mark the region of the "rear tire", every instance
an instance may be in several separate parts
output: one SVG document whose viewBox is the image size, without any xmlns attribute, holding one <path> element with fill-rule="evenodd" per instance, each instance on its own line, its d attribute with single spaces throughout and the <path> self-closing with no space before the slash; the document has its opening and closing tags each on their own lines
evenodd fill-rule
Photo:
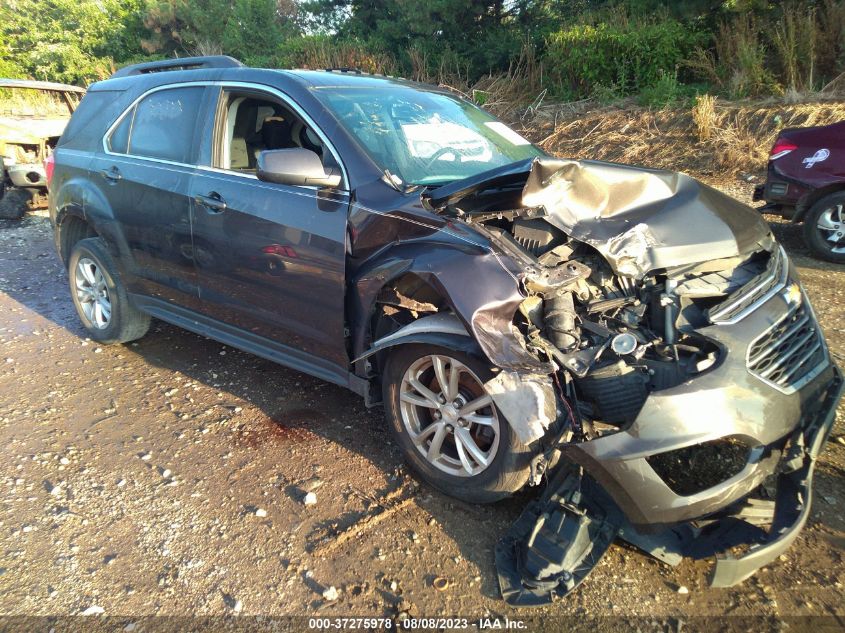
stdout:
<svg viewBox="0 0 845 633">
<path fill-rule="evenodd" d="M 806 244 L 816 257 L 835 263 L 845 263 L 845 190 L 828 195 L 816 202 L 808 211 L 803 220 L 803 233 Z"/>
<path fill-rule="evenodd" d="M 482 384 L 494 376 L 489 363 L 461 352 L 428 345 L 401 345 L 390 353 L 382 376 L 384 404 L 388 425 L 408 464 L 422 479 L 444 493 L 462 500 L 475 503 L 490 503 L 506 498 L 523 487 L 528 480 L 533 450 L 521 442 L 507 421 L 490 400 L 477 400 L 486 396 Z M 448 385 L 442 389 L 437 369 Z M 432 399 L 441 396 L 443 401 L 438 407 Z M 475 409 L 471 408 L 474 402 L 485 402 Z M 457 371 L 456 378 L 451 380 L 453 368 Z M 416 381 L 417 387 L 411 385 L 411 378 Z"/>
<path fill-rule="evenodd" d="M 81 322 L 92 339 L 106 345 L 124 343 L 143 337 L 149 329 L 151 318 L 130 304 L 125 288 L 118 276 L 116 268 L 103 240 L 95 237 L 81 240 L 72 247 L 68 269 L 71 295 Z"/>
<path fill-rule="evenodd" d="M 25 189 L 13 188 L 8 188 L 0 199 L 0 218 L 15 220 L 21 219 L 30 207 L 32 196 L 31 192 Z"/>
</svg>

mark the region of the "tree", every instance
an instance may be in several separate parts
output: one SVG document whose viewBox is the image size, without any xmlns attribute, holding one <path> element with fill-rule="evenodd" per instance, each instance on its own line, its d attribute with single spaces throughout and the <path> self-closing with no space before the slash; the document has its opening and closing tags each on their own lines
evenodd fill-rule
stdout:
<svg viewBox="0 0 845 633">
<path fill-rule="evenodd" d="M 139 13 L 141 0 L 5 0 L 0 6 L 0 38 L 5 48 L 3 59 L 17 69 L 19 74 L 45 79 L 75 83 L 82 83 L 109 75 L 114 63 L 140 53 Z"/>
<path fill-rule="evenodd" d="M 246 61 L 267 59 L 277 47 L 282 37 L 298 34 L 299 30 L 296 21 L 296 5 L 289 0 L 278 1 L 274 0 L 148 0 L 143 22 L 148 34 L 143 43 L 146 52 L 168 55 L 176 55 L 225 53 Z"/>
</svg>

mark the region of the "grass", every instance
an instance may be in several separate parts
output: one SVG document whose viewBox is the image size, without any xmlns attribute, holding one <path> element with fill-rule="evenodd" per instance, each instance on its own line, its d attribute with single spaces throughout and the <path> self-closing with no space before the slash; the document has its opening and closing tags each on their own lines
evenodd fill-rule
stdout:
<svg viewBox="0 0 845 633">
<path fill-rule="evenodd" d="M 713 137 L 716 118 L 715 108 L 716 98 L 708 94 L 697 96 L 695 105 L 692 110 L 692 118 L 698 130 L 698 138 L 699 142 L 704 142 L 708 141 Z"/>
<path fill-rule="evenodd" d="M 0 115 L 11 116 L 40 116 L 44 117 L 55 116 L 69 116 L 68 109 L 62 97 L 56 93 L 46 92 L 30 89 L 22 89 L 0 88 Z"/>
<path fill-rule="evenodd" d="M 562 156 L 613 161 L 686 172 L 701 176 L 721 174 L 727 177 L 762 170 L 766 166 L 769 151 L 779 131 L 784 128 L 825 125 L 845 120 L 845 105 L 840 98 L 819 99 L 793 104 L 777 101 L 743 102 L 737 103 L 718 101 L 710 95 L 699 96 L 694 106 L 667 107 L 657 110 L 640 106 L 631 98 L 615 106 L 602 106 L 594 102 L 579 102 L 575 104 L 548 104 L 528 120 L 510 118 L 511 123 L 526 136 L 551 153 Z"/>
</svg>

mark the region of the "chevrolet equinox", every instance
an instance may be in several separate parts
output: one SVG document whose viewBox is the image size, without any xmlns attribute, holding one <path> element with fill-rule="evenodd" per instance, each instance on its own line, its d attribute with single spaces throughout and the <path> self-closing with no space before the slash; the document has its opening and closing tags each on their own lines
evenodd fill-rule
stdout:
<svg viewBox="0 0 845 633">
<path fill-rule="evenodd" d="M 370 405 L 383 404 L 390 430 L 413 470 L 432 486 L 463 500 L 491 503 L 530 484 L 546 484 L 495 553 L 503 596 L 512 604 L 540 604 L 567 593 L 583 579 L 615 537 L 621 537 L 667 562 L 745 547 L 720 556 L 711 582 L 723 586 L 739 582 L 778 556 L 797 536 L 809 514 L 813 465 L 830 431 L 843 384 L 794 267 L 757 212 L 683 174 L 608 163 L 554 159 L 479 107 L 443 89 L 345 69 L 321 71 L 256 70 L 224 56 L 138 63 L 90 87 L 48 163 L 51 218 L 58 252 L 68 268 L 71 297 L 90 337 L 106 345 L 142 338 L 154 317 L 355 391 Z"/>
</svg>

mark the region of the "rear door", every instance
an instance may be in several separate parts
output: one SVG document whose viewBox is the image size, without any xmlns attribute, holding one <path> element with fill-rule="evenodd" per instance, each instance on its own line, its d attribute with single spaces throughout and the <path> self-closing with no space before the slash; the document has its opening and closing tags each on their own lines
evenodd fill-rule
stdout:
<svg viewBox="0 0 845 633">
<path fill-rule="evenodd" d="M 324 161 L 338 161 L 327 140 L 304 113 L 283 94 L 270 88 L 223 85 L 200 144 L 208 150 L 190 184 L 194 249 L 202 312 L 233 329 L 231 334 L 249 339 L 240 343 L 241 348 L 255 345 L 265 350 L 272 349 L 276 360 L 331 381 L 346 384 L 348 364 L 344 333 L 345 245 L 349 194 L 343 189 L 319 189 L 315 187 L 278 185 L 257 180 L 254 163 L 260 150 L 305 147 L 324 154 Z"/>
<path fill-rule="evenodd" d="M 114 231 L 108 238 L 120 251 L 120 260 L 130 292 L 192 309 L 198 308 L 199 300 L 191 240 L 189 191 L 196 160 L 196 130 L 204 102 L 206 87 L 202 85 L 182 85 L 153 90 L 138 100 L 112 127 L 104 140 L 103 151 L 96 155 L 91 170 L 100 192 L 108 203 L 101 207 L 110 208 L 114 221 Z"/>
</svg>

